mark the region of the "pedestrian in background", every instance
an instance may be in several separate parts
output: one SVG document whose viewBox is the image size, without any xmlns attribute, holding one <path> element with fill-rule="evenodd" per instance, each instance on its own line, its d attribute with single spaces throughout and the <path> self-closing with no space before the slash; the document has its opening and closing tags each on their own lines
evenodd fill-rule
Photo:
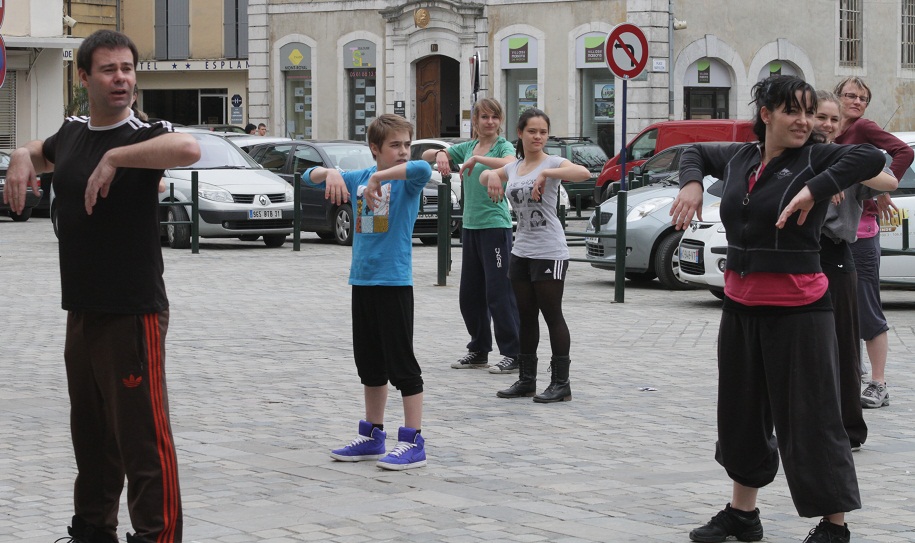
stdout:
<svg viewBox="0 0 915 543">
<path fill-rule="evenodd" d="M 358 374 L 363 385 L 366 418 L 358 423 L 358 436 L 348 446 L 331 451 L 331 457 L 340 461 L 378 460 L 377 467 L 390 470 L 406 470 L 427 465 L 422 433 L 423 379 L 413 349 L 414 309 L 412 268 L 412 235 L 423 189 L 430 179 L 431 167 L 424 161 L 408 161 L 413 130 L 412 125 L 400 116 L 385 113 L 372 121 L 367 130 L 367 139 L 377 165 L 366 169 L 343 172 L 321 167 L 308 169 L 303 177 L 310 184 L 325 187 L 325 196 L 339 206 L 354 196 L 354 231 L 349 282 L 352 288 L 353 353 Z M 401 392 L 405 425 L 399 428 L 397 445 L 386 456 L 384 422 L 389 381 Z"/>
<path fill-rule="evenodd" d="M 521 114 L 517 127 L 519 146 L 516 153 L 518 160 L 500 168 L 483 172 L 480 180 L 493 202 L 501 202 L 508 193 L 518 217 L 518 226 L 509 266 L 509 276 L 518 306 L 520 318 L 519 380 L 507 389 L 498 391 L 496 395 L 503 398 L 534 397 L 534 402 L 547 403 L 572 400 L 569 374 L 570 333 L 562 312 L 562 301 L 565 278 L 569 262 L 569 253 L 564 230 L 556 212 L 560 180 L 577 182 L 589 179 L 591 173 L 583 166 L 574 164 L 567 159 L 545 153 L 544 146 L 549 138 L 550 120 L 544 112 L 532 107 Z M 537 351 L 539 343 L 539 320 L 541 313 L 548 327 L 552 354 L 550 385 L 536 397 Z"/>
<path fill-rule="evenodd" d="M 718 340 L 718 389 L 716 458 L 733 482 L 731 502 L 705 525 L 689 532 L 691 541 L 720 542 L 734 535 L 739 541 L 760 541 L 764 535 L 756 503 L 759 490 L 776 478 L 781 454 L 788 486 L 797 511 L 802 517 L 823 517 L 805 540 L 809 543 L 847 543 L 850 539 L 844 513 L 861 507 L 852 451 L 843 426 L 839 402 L 837 339 L 827 280 L 820 267 L 820 236 L 831 197 L 858 181 L 873 178 L 883 170 L 883 154 L 870 145 L 848 146 L 817 144 L 811 128 L 818 101 L 812 86 L 794 76 L 773 76 L 756 84 L 752 90 L 756 110 L 753 130 L 760 143 L 739 143 L 723 146 L 697 144 L 684 150 L 680 164 L 680 191 L 671 208 L 672 222 L 679 231 L 686 228 L 701 209 L 704 175 L 714 175 L 724 182 L 719 212 L 727 234 L 728 250 L 724 302 Z"/>
<path fill-rule="evenodd" d="M 889 195 L 885 194 L 865 203 L 855 242 L 850 245 L 857 272 L 857 285 L 860 331 L 871 365 L 871 378 L 860 397 L 863 408 L 878 408 L 889 405 L 890 400 L 885 377 L 885 371 L 888 355 L 888 324 L 882 309 L 879 272 L 880 260 L 880 218 L 882 214 L 889 220 L 893 215 L 892 209 L 898 212 Z M 887 152 L 892 158 L 890 168 L 897 179 L 901 179 L 915 158 L 915 154 L 910 147 L 872 121 L 862 117 L 873 95 L 862 78 L 852 76 L 838 83 L 835 90 L 841 101 L 841 119 L 840 131 L 834 142 L 844 144 L 869 143 Z"/>
<path fill-rule="evenodd" d="M 257 135 L 257 126 L 252 123 L 250 123 L 245 126 L 245 132 L 250 135 Z"/>
<path fill-rule="evenodd" d="M 467 346 L 468 353 L 452 364 L 455 369 L 486 367 L 494 333 L 502 359 L 490 369 L 490 373 L 516 373 L 518 369 L 517 356 L 519 352 L 519 320 L 516 302 L 507 273 L 508 260 L 512 249 L 512 224 L 507 202 L 493 202 L 479 181 L 482 173 L 489 169 L 501 167 L 515 160 L 515 147 L 500 135 L 503 113 L 501 104 L 493 98 L 484 98 L 474 104 L 472 118 L 475 139 L 438 150 L 427 149 L 421 158 L 429 162 L 435 161 L 442 176 L 451 174 L 450 161 L 461 164 L 463 198 L 462 229 L 462 256 L 459 303 L 464 323 L 471 338 Z"/>
<path fill-rule="evenodd" d="M 4 193 L 14 211 L 21 211 L 26 184 L 37 190 L 37 173 L 57 170 L 66 174 L 54 176 L 53 185 L 58 209 L 62 307 L 68 312 L 64 356 L 71 407 L 71 429 L 77 472 L 73 495 L 75 512 L 68 532 L 74 542 L 117 543 L 118 511 L 125 475 L 128 483 L 128 508 L 135 533 L 126 535 L 129 543 L 173 543 L 182 541 L 182 514 L 174 440 L 170 425 L 165 375 L 165 339 L 169 318 L 160 241 L 158 191 L 163 169 L 192 164 L 200 158 L 199 146 L 191 135 L 173 133 L 168 122 L 145 124 L 135 117 L 131 108 L 135 96 L 137 48 L 126 35 L 103 29 L 84 39 L 76 56 L 79 78 L 89 97 L 89 117 L 68 117 L 57 133 L 42 141 L 33 141 L 13 152 Z"/>
<path fill-rule="evenodd" d="M 266 136 L 267 128 L 265 124 L 264 123 L 260 123 L 257 128 L 257 134 L 261 136 Z"/>
</svg>

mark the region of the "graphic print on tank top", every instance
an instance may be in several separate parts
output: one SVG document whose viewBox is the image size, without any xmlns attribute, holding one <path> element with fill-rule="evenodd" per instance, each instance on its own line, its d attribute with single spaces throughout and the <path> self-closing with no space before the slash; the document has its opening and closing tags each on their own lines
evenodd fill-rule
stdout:
<svg viewBox="0 0 915 543">
<path fill-rule="evenodd" d="M 543 201 L 535 201 L 532 197 L 532 191 L 536 175 L 532 175 L 511 184 L 508 196 L 513 209 L 517 213 L 518 228 L 534 231 L 547 227 L 547 221 L 542 210 Z"/>
<path fill-rule="evenodd" d="M 365 185 L 359 186 L 357 190 L 356 215 L 358 219 L 356 222 L 356 231 L 360 233 L 384 233 L 388 231 L 391 205 L 391 184 L 386 184 L 381 186 L 382 196 L 380 200 L 380 205 L 373 211 L 366 201 L 364 193 L 366 189 Z"/>
</svg>

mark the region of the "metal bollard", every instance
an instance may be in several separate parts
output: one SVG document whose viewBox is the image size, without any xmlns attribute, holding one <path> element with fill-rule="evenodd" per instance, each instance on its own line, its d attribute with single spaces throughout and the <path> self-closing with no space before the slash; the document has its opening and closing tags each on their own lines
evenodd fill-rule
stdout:
<svg viewBox="0 0 915 543">
<path fill-rule="evenodd" d="M 451 190 L 449 184 L 444 183 L 438 186 L 438 211 L 437 215 L 438 261 L 437 265 L 438 273 L 438 281 L 437 286 L 446 286 L 448 272 L 450 267 L 450 245 L 451 201 L 450 196 Z"/>
<path fill-rule="evenodd" d="M 300 251 L 301 233 L 300 229 L 301 221 L 301 193 L 300 189 L 301 185 L 301 172 L 296 172 L 294 176 L 293 189 L 294 187 L 294 199 L 293 222 L 294 227 L 293 238 L 293 251 Z"/>
<path fill-rule="evenodd" d="M 193 171 L 191 175 L 192 209 L 191 225 L 192 245 L 192 254 L 199 254 L 199 210 L 198 171 Z"/>
</svg>

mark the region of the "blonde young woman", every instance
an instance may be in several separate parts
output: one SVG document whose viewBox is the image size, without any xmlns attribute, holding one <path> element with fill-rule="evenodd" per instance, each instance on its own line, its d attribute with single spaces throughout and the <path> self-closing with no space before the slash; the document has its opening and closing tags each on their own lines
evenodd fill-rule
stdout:
<svg viewBox="0 0 915 543">
<path fill-rule="evenodd" d="M 503 118 L 502 108 L 498 101 L 485 97 L 474 105 L 472 116 L 475 139 L 440 150 L 428 149 L 422 155 L 423 160 L 436 163 L 441 174 L 450 174 L 450 160 L 462 165 L 463 189 L 462 261 L 459 300 L 462 316 L 471 339 L 467 345 L 468 353 L 452 364 L 452 368 L 458 369 L 487 367 L 493 332 L 502 359 L 490 369 L 490 373 L 514 373 L 518 371 L 517 356 L 519 352 L 519 323 L 516 303 L 507 274 L 508 259 L 512 249 L 512 225 L 507 203 L 492 201 L 479 181 L 481 174 L 488 169 L 501 167 L 515 160 L 515 150 L 512 144 L 500 135 Z"/>
</svg>

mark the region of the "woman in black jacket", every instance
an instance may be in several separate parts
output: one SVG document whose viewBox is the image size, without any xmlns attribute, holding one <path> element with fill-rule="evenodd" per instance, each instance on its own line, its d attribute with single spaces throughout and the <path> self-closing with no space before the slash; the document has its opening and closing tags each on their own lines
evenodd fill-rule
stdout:
<svg viewBox="0 0 915 543">
<path fill-rule="evenodd" d="M 847 542 L 851 538 L 844 520 L 845 512 L 860 508 L 860 498 L 851 450 L 839 410 L 837 342 L 827 280 L 819 265 L 820 233 L 831 197 L 857 182 L 875 177 L 885 164 L 881 153 L 871 145 L 847 146 L 821 144 L 813 134 L 813 118 L 817 104 L 814 88 L 795 76 L 776 76 L 757 83 L 753 90 L 756 113 L 754 130 L 760 142 L 722 147 L 697 145 L 683 152 L 680 164 L 681 190 L 672 207 L 673 225 L 682 230 L 702 208 L 702 176 L 710 174 L 723 180 L 720 214 L 727 233 L 728 255 L 725 276 L 725 300 L 719 334 L 718 440 L 715 457 L 733 481 L 732 501 L 707 524 L 690 532 L 692 541 L 719 542 L 734 534 L 740 541 L 758 541 L 764 537 L 756 502 L 758 489 L 770 483 L 777 473 L 780 452 L 794 504 L 801 517 L 824 517 L 806 538 L 808 542 Z"/>
</svg>

